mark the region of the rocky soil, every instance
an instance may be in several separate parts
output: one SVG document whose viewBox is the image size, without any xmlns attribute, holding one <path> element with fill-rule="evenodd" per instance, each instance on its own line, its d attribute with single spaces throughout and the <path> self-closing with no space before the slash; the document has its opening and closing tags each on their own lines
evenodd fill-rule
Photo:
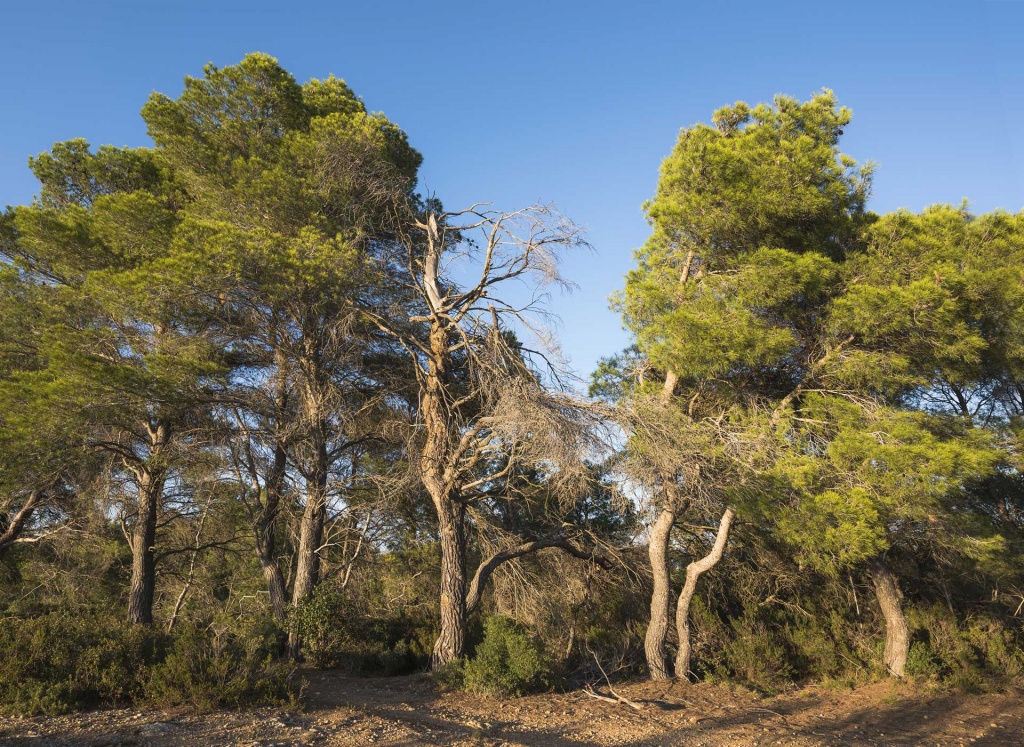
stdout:
<svg viewBox="0 0 1024 747">
<path fill-rule="evenodd" d="M 505 701 L 441 691 L 427 677 L 355 678 L 332 672 L 310 672 L 301 710 L 293 712 L 271 709 L 196 714 L 185 711 L 146 711 L 115 709 L 51 718 L 0 719 L 0 744 L 4 747 L 39 745 L 72 747 L 206 745 L 291 746 L 295 745 L 408 747 L 423 745 L 510 747 L 516 746 L 589 747 L 609 745 L 692 747 L 767 745 L 1024 745 L 1024 692 L 986 695 L 931 693 L 906 685 L 882 683 L 853 690 L 808 689 L 766 699 L 720 686 L 639 683 L 617 687 L 617 692 L 640 707 L 594 699 L 582 691 L 533 696 Z"/>
</svg>

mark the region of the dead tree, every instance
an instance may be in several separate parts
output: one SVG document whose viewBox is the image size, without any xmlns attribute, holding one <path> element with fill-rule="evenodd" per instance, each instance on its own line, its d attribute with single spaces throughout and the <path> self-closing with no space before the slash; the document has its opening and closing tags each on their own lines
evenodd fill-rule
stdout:
<svg viewBox="0 0 1024 747">
<path fill-rule="evenodd" d="M 546 328 L 537 319 L 540 285 L 562 282 L 557 271 L 557 251 L 585 245 L 579 229 L 548 206 L 537 206 L 506 214 L 476 206 L 463 212 L 424 215 L 411 219 L 401 233 L 410 312 L 402 326 L 382 314 L 371 314 L 379 327 L 401 341 L 414 365 L 419 391 L 418 423 L 411 442 L 420 480 L 430 497 L 437 516 L 441 553 L 440 632 L 432 654 L 432 667 L 441 667 L 464 655 L 467 615 L 477 604 L 489 576 L 502 562 L 549 547 L 585 557 L 589 553 L 566 535 L 522 539 L 485 559 L 471 581 L 467 565 L 468 529 L 467 512 L 485 500 L 513 494 L 509 489 L 519 468 L 526 466 L 542 473 L 549 489 L 564 502 L 572 502 L 585 490 L 587 479 L 586 459 L 594 447 L 593 431 L 601 420 L 594 407 L 558 388 L 557 369 L 546 355 L 521 345 L 517 336 L 530 333 L 542 341 L 549 338 Z M 480 272 L 473 284 L 463 288 L 450 276 L 451 263 L 460 260 L 475 264 Z M 495 294 L 517 279 L 532 284 L 533 294 L 521 304 Z"/>
</svg>

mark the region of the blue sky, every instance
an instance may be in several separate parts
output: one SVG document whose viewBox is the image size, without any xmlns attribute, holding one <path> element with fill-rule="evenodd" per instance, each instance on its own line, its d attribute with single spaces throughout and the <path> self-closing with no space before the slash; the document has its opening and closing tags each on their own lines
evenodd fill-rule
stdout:
<svg viewBox="0 0 1024 747">
<path fill-rule="evenodd" d="M 488 199 L 504 209 L 549 200 L 586 228 L 595 252 L 568 259 L 562 269 L 580 287 L 571 295 L 552 298 L 552 309 L 563 319 L 559 335 L 576 371 L 585 376 L 599 359 L 628 343 L 607 303 L 649 232 L 639 206 L 654 193 L 660 161 L 671 149 L 680 127 L 708 120 L 714 108 L 738 100 L 763 101 L 780 92 L 803 98 L 827 86 L 855 113 L 841 147 L 852 156 L 878 163 L 872 209 L 882 211 L 969 199 L 976 211 L 1024 209 L 1024 0 L 823 3 L 557 2 L 476 3 L 340 2 L 19 2 L 6 1 L 0 19 L 0 205 L 25 203 L 37 192 L 25 159 L 61 140 L 82 136 L 94 144 L 148 145 L 139 110 L 152 90 L 178 95 L 184 74 L 201 75 L 203 64 L 232 65 L 250 50 L 271 53 L 300 80 L 334 74 L 345 79 L 369 106 L 401 125 L 425 157 L 421 183 L 453 208 Z"/>
</svg>

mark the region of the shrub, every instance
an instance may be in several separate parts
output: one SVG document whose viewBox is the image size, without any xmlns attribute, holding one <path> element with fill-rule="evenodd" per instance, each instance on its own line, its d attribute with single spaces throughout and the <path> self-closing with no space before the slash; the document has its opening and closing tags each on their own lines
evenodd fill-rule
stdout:
<svg viewBox="0 0 1024 747">
<path fill-rule="evenodd" d="M 53 715 L 96 705 L 130 701 L 139 697 L 143 690 L 148 667 L 162 655 L 167 643 L 166 637 L 149 626 L 130 626 L 123 621 L 100 617 L 56 613 L 28 619 L 8 618 L 0 619 L 0 708 L 12 713 Z"/>
<path fill-rule="evenodd" d="M 787 686 L 792 680 L 791 656 L 787 646 L 787 631 L 779 629 L 747 608 L 742 616 L 731 621 L 733 634 L 723 651 L 724 666 L 731 677 L 743 684 L 770 694 L 777 692 Z"/>
<path fill-rule="evenodd" d="M 395 611 L 389 614 L 377 607 L 371 615 L 362 612 L 348 595 L 322 584 L 311 598 L 296 610 L 294 618 L 303 639 L 303 655 L 308 662 L 318 668 L 339 668 L 355 673 L 371 673 L 395 675 L 421 671 L 426 666 L 436 630 Z"/>
<path fill-rule="evenodd" d="M 912 608 L 907 615 L 914 639 L 908 656 L 907 673 L 913 676 L 939 681 L 954 688 L 969 691 L 981 691 L 1002 687 L 1014 682 L 1019 682 L 1024 673 L 1024 652 L 1020 634 L 1006 623 L 993 616 L 978 613 L 965 620 L 959 620 L 943 606 L 937 604 L 929 607 Z"/>
<path fill-rule="evenodd" d="M 222 705 L 276 705 L 296 702 L 299 688 L 295 666 L 275 659 L 274 652 L 276 645 L 272 637 L 250 634 L 246 636 L 226 632 L 214 637 L 207 628 L 189 627 L 177 634 L 167 657 L 153 665 L 144 689 L 144 700 L 164 706 L 187 705 L 204 712 Z"/>
<path fill-rule="evenodd" d="M 306 600 L 294 611 L 293 620 L 302 638 L 302 653 L 306 660 L 316 668 L 331 668 L 337 665 L 345 645 L 346 637 L 343 630 L 341 608 L 344 601 L 341 595 L 329 592 L 323 586 L 317 588 L 312 597 Z"/>
<path fill-rule="evenodd" d="M 464 688 L 471 691 L 501 696 L 516 696 L 546 688 L 550 683 L 552 665 L 536 637 L 511 618 L 499 615 L 488 618 L 485 623 L 483 640 L 477 647 L 475 657 L 464 664 Z"/>
<path fill-rule="evenodd" d="M 445 689 L 463 690 L 466 686 L 466 659 L 457 659 L 437 669 L 432 672 L 433 679 Z"/>
<path fill-rule="evenodd" d="M 147 702 L 163 705 L 188 705 L 204 710 L 218 705 L 279 704 L 294 700 L 298 686 L 292 666 L 273 661 L 274 636 L 261 636 L 248 629 L 214 638 L 206 629 L 185 626 L 170 636 L 151 625 L 131 625 L 107 615 L 54 613 L 33 618 L 0 618 L 0 713 L 53 715 L 100 705 Z"/>
</svg>

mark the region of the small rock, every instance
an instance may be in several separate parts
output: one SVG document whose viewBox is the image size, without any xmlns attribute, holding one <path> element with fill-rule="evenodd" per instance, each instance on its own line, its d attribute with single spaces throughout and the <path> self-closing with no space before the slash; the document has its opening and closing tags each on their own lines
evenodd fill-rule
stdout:
<svg viewBox="0 0 1024 747">
<path fill-rule="evenodd" d="M 145 734 L 160 734 L 169 732 L 173 729 L 170 724 L 162 722 L 154 722 L 156 723 L 145 724 L 140 727 L 140 733 Z"/>
</svg>

